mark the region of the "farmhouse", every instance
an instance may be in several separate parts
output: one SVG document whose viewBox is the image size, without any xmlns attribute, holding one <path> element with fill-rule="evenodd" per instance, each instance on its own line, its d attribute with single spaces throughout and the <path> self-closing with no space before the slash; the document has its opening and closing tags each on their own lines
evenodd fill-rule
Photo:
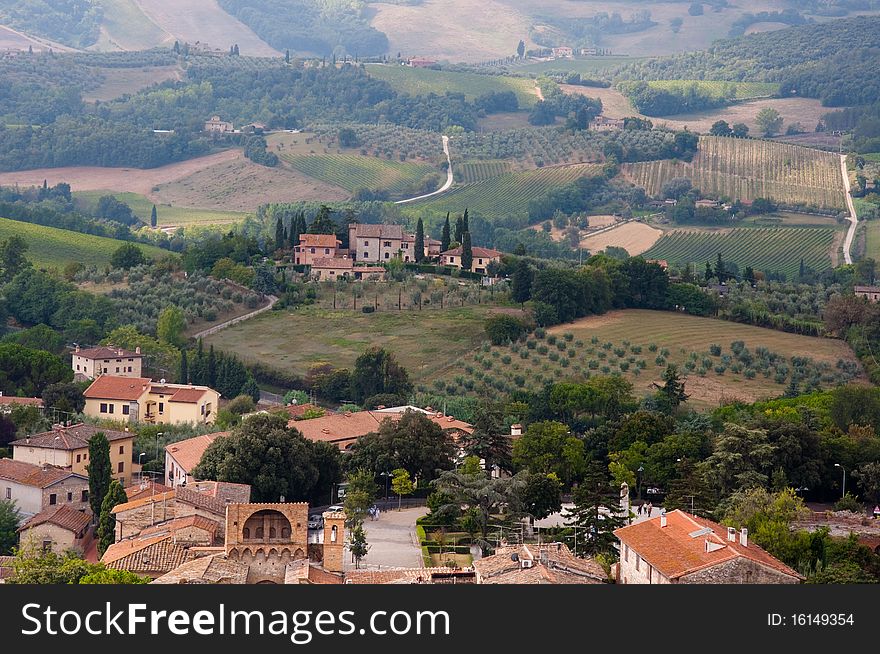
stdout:
<svg viewBox="0 0 880 654">
<path fill-rule="evenodd" d="M 594 131 L 603 132 L 619 131 L 624 129 L 625 123 L 625 119 L 614 119 L 599 115 L 589 123 L 589 129 Z"/>
<path fill-rule="evenodd" d="M 401 254 L 404 235 L 402 225 L 380 224 L 358 224 L 349 224 L 349 238 L 350 254 L 356 261 L 366 263 L 375 263 L 384 262 Z"/>
<path fill-rule="evenodd" d="M 473 260 L 471 265 L 470 272 L 484 275 L 488 274 L 488 267 L 491 262 L 500 262 L 502 252 L 482 247 L 472 247 Z M 461 269 L 462 265 L 461 260 L 463 249 L 461 246 L 441 253 L 440 258 L 441 265 Z"/>
<path fill-rule="evenodd" d="M 581 56 L 594 56 L 598 55 L 598 49 L 594 47 L 587 48 L 581 48 L 579 52 Z"/>
<path fill-rule="evenodd" d="M 147 378 L 131 378 L 103 375 L 97 378 L 83 394 L 86 400 L 84 412 L 87 416 L 135 423 L 139 421 L 155 424 L 178 424 L 195 423 L 210 424 L 214 422 L 220 395 L 217 391 L 205 386 L 164 383 L 162 379 L 158 384 Z"/>
<path fill-rule="evenodd" d="M 311 266 L 311 275 L 318 281 L 332 281 L 339 278 L 368 279 L 381 280 L 385 278 L 386 269 L 379 266 L 355 266 L 353 260 L 347 257 L 335 258 L 322 258 L 315 259 Z"/>
<path fill-rule="evenodd" d="M 234 131 L 232 122 L 222 121 L 220 117 L 216 115 L 211 117 L 212 118 L 204 123 L 204 131 L 214 133 L 230 133 Z"/>
<path fill-rule="evenodd" d="M 573 49 L 568 46 L 560 46 L 552 48 L 552 56 L 555 58 L 573 58 Z"/>
<path fill-rule="evenodd" d="M 123 377 L 140 377 L 142 373 L 142 355 L 138 346 L 133 352 L 111 346 L 103 346 L 85 349 L 76 346 L 72 353 L 71 365 L 77 381 L 92 380 L 103 373 Z"/>
<path fill-rule="evenodd" d="M 111 473 L 124 487 L 128 485 L 131 479 L 133 440 L 134 434 L 127 431 L 118 431 L 81 423 L 72 425 L 54 425 L 50 431 L 31 435 L 13 442 L 13 459 L 17 462 L 24 462 L 39 466 L 45 465 L 58 467 L 87 478 L 88 474 L 86 467 L 89 463 L 88 440 L 99 432 L 103 433 L 110 443 Z"/>
<path fill-rule="evenodd" d="M 409 67 L 420 68 L 430 68 L 437 65 L 437 61 L 425 58 L 411 58 L 408 63 Z"/>
<path fill-rule="evenodd" d="M 302 265 L 312 265 L 315 259 L 320 258 L 333 258 L 337 256 L 341 243 L 335 235 L 319 234 L 302 234 L 299 238 L 299 242 L 295 247 L 295 263 Z"/>
<path fill-rule="evenodd" d="M 0 498 L 14 501 L 22 515 L 27 518 L 48 510 L 53 510 L 61 506 L 67 506 L 76 511 L 89 509 L 89 485 L 87 476 L 75 473 L 68 469 L 47 464 L 38 465 L 22 461 L 5 458 L 0 460 Z"/>
<path fill-rule="evenodd" d="M 617 570 L 617 581 L 624 584 L 798 584 L 805 578 L 759 547 L 749 542 L 747 530 L 738 531 L 678 510 L 618 529 L 614 533 L 620 541 L 620 560 Z"/>
<path fill-rule="evenodd" d="M 854 286 L 854 294 L 858 297 L 863 297 L 872 302 L 876 302 L 880 301 L 880 286 Z"/>
<path fill-rule="evenodd" d="M 20 543 L 24 546 L 32 544 L 38 546 L 44 551 L 51 551 L 60 555 L 72 550 L 82 554 L 92 542 L 91 521 L 91 516 L 84 511 L 76 510 L 69 505 L 63 504 L 43 511 L 27 520 L 18 530 Z"/>
<path fill-rule="evenodd" d="M 173 488 L 181 484 L 188 484 L 193 482 L 192 471 L 198 464 L 208 446 L 220 437 L 226 436 L 230 432 L 218 432 L 201 435 L 165 446 L 165 467 L 167 483 Z"/>
</svg>

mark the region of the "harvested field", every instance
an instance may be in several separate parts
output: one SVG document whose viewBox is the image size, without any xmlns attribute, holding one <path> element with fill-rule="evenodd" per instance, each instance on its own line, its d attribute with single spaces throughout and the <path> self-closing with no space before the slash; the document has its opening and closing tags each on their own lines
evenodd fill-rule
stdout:
<svg viewBox="0 0 880 654">
<path fill-rule="evenodd" d="M 100 68 L 95 70 L 105 79 L 99 87 L 85 93 L 83 99 L 88 102 L 112 100 L 126 94 L 132 94 L 156 84 L 170 79 L 179 80 L 183 74 L 182 70 L 177 66 L 164 66 L 160 67 L 130 68 Z"/>
<path fill-rule="evenodd" d="M 663 235 L 663 231 L 640 222 L 629 222 L 592 236 L 588 236 L 581 241 L 581 247 L 585 248 L 592 253 L 600 251 L 610 246 L 624 248 L 632 256 L 640 255 L 651 248 Z"/>
</svg>

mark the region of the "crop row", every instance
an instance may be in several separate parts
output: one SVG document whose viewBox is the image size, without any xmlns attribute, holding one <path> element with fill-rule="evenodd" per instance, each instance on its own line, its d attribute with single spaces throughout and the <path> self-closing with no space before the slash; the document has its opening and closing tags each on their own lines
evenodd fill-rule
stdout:
<svg viewBox="0 0 880 654">
<path fill-rule="evenodd" d="M 776 94 L 779 89 L 779 85 L 774 83 L 758 82 L 740 82 L 697 80 L 655 80 L 647 82 L 650 87 L 669 90 L 686 88 L 695 84 L 699 91 L 705 92 L 714 97 L 736 100 L 741 100 L 766 97 Z"/>
<path fill-rule="evenodd" d="M 388 160 L 356 155 L 281 155 L 293 167 L 307 175 L 352 191 L 363 188 L 370 189 L 383 189 L 393 193 L 402 190 L 425 177 L 433 170 L 426 165 Z"/>
<path fill-rule="evenodd" d="M 471 184 L 504 174 L 510 172 L 511 162 L 495 160 L 488 160 L 486 161 L 471 161 L 458 164 L 454 169 L 456 182 L 463 184 Z"/>
</svg>

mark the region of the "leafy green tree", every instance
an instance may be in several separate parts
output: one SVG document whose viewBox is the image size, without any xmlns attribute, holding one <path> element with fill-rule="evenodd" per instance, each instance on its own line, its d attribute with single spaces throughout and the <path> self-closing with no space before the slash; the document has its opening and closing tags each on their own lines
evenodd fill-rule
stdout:
<svg viewBox="0 0 880 654">
<path fill-rule="evenodd" d="M 185 344 L 184 330 L 186 329 L 186 319 L 183 310 L 175 305 L 169 305 L 163 309 L 158 318 L 157 323 L 157 336 L 159 341 L 173 346 L 178 348 Z"/>
<path fill-rule="evenodd" d="M 132 243 L 125 243 L 115 250 L 111 258 L 110 264 L 114 268 L 130 269 L 130 268 L 146 264 L 149 260 L 141 248 Z"/>
<path fill-rule="evenodd" d="M 486 334 L 493 345 L 498 346 L 518 341 L 517 340 L 527 332 L 528 326 L 525 321 L 509 314 L 493 314 L 485 319 L 485 328 Z"/>
<path fill-rule="evenodd" d="M 360 526 L 377 497 L 377 489 L 373 472 L 365 469 L 359 469 L 350 473 L 347 478 L 347 485 L 343 504 L 346 515 L 347 521 L 351 527 Z"/>
<path fill-rule="evenodd" d="M 306 501 L 318 503 L 326 500 L 331 488 L 341 478 L 341 464 L 339 450 L 333 444 L 312 442 L 303 437 L 297 430 L 288 428 L 286 417 L 261 413 L 246 419 L 226 437 L 216 439 L 207 449 L 193 473 L 197 478 L 248 484 L 252 486 L 252 502 L 277 502 L 282 495 L 287 502 Z"/>
<path fill-rule="evenodd" d="M 722 120 L 718 120 L 711 126 L 710 130 L 710 134 L 716 136 L 730 136 L 734 133 L 730 126 L 726 121 Z"/>
<path fill-rule="evenodd" d="M 0 242 L 0 282 L 7 282 L 12 280 L 18 273 L 31 266 L 30 262 L 26 259 L 26 254 L 29 246 L 23 238 L 17 235 L 14 235 Z"/>
<path fill-rule="evenodd" d="M 74 382 L 60 382 L 46 386 L 42 393 L 42 397 L 45 407 L 49 407 L 70 413 L 81 413 L 85 404 L 85 400 L 83 396 L 83 384 Z"/>
<path fill-rule="evenodd" d="M 528 470 L 532 473 L 550 474 L 554 472 L 565 488 L 569 488 L 583 476 L 587 467 L 587 459 L 583 442 L 571 433 L 567 425 L 553 421 L 530 423 L 525 433 L 514 442 L 512 452 L 514 470 Z"/>
<path fill-rule="evenodd" d="M 726 496 L 734 491 L 757 486 L 763 487 L 767 485 L 776 449 L 769 441 L 767 431 L 763 429 L 750 429 L 744 426 L 731 423 L 726 423 L 722 432 L 716 438 L 713 452 L 703 463 L 704 472 L 711 487 L 717 490 L 721 496 Z"/>
<path fill-rule="evenodd" d="M 735 123 L 732 127 L 732 136 L 739 138 L 745 138 L 748 136 L 749 130 L 748 126 L 743 123 Z"/>
<path fill-rule="evenodd" d="M 755 121 L 763 136 L 768 137 L 779 133 L 782 128 L 784 120 L 777 110 L 770 107 L 764 107 L 757 114 Z"/>
<path fill-rule="evenodd" d="M 147 359 L 152 369 L 157 370 L 161 368 L 167 370 L 174 370 L 178 364 L 180 355 L 176 347 L 168 343 L 162 342 L 151 336 L 140 333 L 134 325 L 125 325 L 114 329 L 101 341 L 101 345 L 111 345 L 133 351 L 139 347 L 142 353 Z"/>
<path fill-rule="evenodd" d="M 520 303 L 523 307 L 525 302 L 531 298 L 531 291 L 533 276 L 532 268 L 524 258 L 519 258 L 515 266 L 511 281 L 511 294 L 513 301 Z"/>
<path fill-rule="evenodd" d="M 357 524 L 350 530 L 349 549 L 355 561 L 355 566 L 357 570 L 361 561 L 368 553 L 370 546 L 367 542 L 365 531 L 362 524 Z"/>
<path fill-rule="evenodd" d="M 335 234 L 338 228 L 332 218 L 333 211 L 327 205 L 322 205 L 317 213 L 315 218 L 308 228 L 308 233 L 315 234 Z"/>
<path fill-rule="evenodd" d="M 110 453 L 110 444 L 103 432 L 98 432 L 88 440 L 89 456 L 89 462 L 86 466 L 89 482 L 89 501 L 93 516 L 96 521 L 100 515 L 103 501 L 109 490 L 112 475 Z"/>
<path fill-rule="evenodd" d="M 473 430 L 471 434 L 465 434 L 460 437 L 459 444 L 467 455 L 477 457 L 485 462 L 486 468 L 490 470 L 496 467 L 507 472 L 512 471 L 512 442 L 505 425 L 502 405 L 495 403 L 486 403 L 478 406 L 473 419 Z"/>
<path fill-rule="evenodd" d="M 398 510 L 401 510 L 402 496 L 412 494 L 414 490 L 414 486 L 408 471 L 402 468 L 399 468 L 392 471 L 392 475 L 391 486 L 394 493 L 398 494 L 399 500 Z"/>
<path fill-rule="evenodd" d="M 441 252 L 445 252 L 449 250 L 451 242 L 450 223 L 450 217 L 449 212 L 447 212 L 444 224 L 443 223 L 441 238 Z"/>
<path fill-rule="evenodd" d="M 663 405 L 673 410 L 688 400 L 689 396 L 685 391 L 685 383 L 682 379 L 675 364 L 668 364 L 662 376 L 664 384 L 658 388 L 657 394 L 662 401 Z"/>
<path fill-rule="evenodd" d="M 420 217 L 417 222 L 416 228 L 414 248 L 415 248 L 414 255 L 415 260 L 418 264 L 425 258 L 425 242 L 424 227 L 422 218 Z"/>
<path fill-rule="evenodd" d="M 358 357 L 351 375 L 351 389 L 354 401 L 361 403 L 367 398 L 379 394 L 389 394 L 407 396 L 412 392 L 412 386 L 407 372 L 397 361 L 396 357 L 390 352 L 382 348 L 372 347 Z"/>
<path fill-rule="evenodd" d="M 121 584 L 147 584 L 151 582 L 151 577 L 139 575 L 126 570 L 121 570 L 105 568 L 85 575 L 79 579 L 79 584 L 98 584 L 102 585 Z"/>
<path fill-rule="evenodd" d="M 113 480 L 110 484 L 107 492 L 102 502 L 98 526 L 98 548 L 99 554 L 103 555 L 107 548 L 115 542 L 115 533 L 116 519 L 112 511 L 117 505 L 126 503 L 128 500 L 126 493 L 122 486 L 117 480 Z"/>
<path fill-rule="evenodd" d="M 69 381 L 73 376 L 72 370 L 58 357 L 48 352 L 24 347 L 11 343 L 0 343 L 0 391 L 7 395 L 38 396 L 50 385 Z"/>
<path fill-rule="evenodd" d="M 583 479 L 573 493 L 574 507 L 566 513 L 566 525 L 576 528 L 571 550 L 578 556 L 595 556 L 600 554 L 616 557 L 614 547 L 615 538 L 613 531 L 625 524 L 625 517 L 618 514 L 619 502 L 619 491 L 611 485 L 609 478 L 598 462 L 589 465 Z"/>
<path fill-rule="evenodd" d="M 21 515 L 14 500 L 1 499 L 0 502 L 0 555 L 6 556 L 13 554 L 13 548 L 17 545 L 18 539 L 17 530 L 21 520 Z"/>
<path fill-rule="evenodd" d="M 523 40 L 520 40 L 518 44 L 516 52 L 519 59 L 523 59 L 525 52 L 525 44 Z"/>
<path fill-rule="evenodd" d="M 540 520 L 545 518 L 561 509 L 561 503 L 562 483 L 554 473 L 546 474 L 530 474 L 520 497 L 525 513 L 533 520 Z"/>
<path fill-rule="evenodd" d="M 471 271 L 473 267 L 473 252 L 470 232 L 464 232 L 462 239 L 462 246 L 461 265 L 463 270 Z"/>
</svg>

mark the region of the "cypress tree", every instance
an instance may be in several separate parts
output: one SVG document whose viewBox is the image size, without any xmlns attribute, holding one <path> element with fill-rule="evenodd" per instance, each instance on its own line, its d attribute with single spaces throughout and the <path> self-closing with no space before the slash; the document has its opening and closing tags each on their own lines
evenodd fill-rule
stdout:
<svg viewBox="0 0 880 654">
<path fill-rule="evenodd" d="M 462 249 L 461 260 L 462 270 L 471 271 L 473 262 L 473 254 L 472 250 L 471 237 L 469 232 L 464 232 L 462 236 Z"/>
<path fill-rule="evenodd" d="M 216 357 L 213 344 L 210 347 L 207 357 L 206 376 L 208 384 L 211 388 L 215 388 L 218 377 L 217 357 Z"/>
<path fill-rule="evenodd" d="M 455 226 L 454 239 L 456 243 L 460 244 L 462 243 L 464 230 L 463 225 L 463 219 L 460 215 L 456 220 Z"/>
<path fill-rule="evenodd" d="M 158 218 L 157 215 L 157 209 L 155 203 L 152 207 L 151 211 L 150 224 L 153 228 L 157 227 Z"/>
<path fill-rule="evenodd" d="M 443 227 L 441 238 L 441 253 L 449 250 L 450 245 L 451 241 L 450 232 L 450 215 L 448 211 L 446 217 Z"/>
<path fill-rule="evenodd" d="M 179 369 L 179 377 L 180 383 L 186 384 L 189 383 L 188 378 L 189 378 L 188 365 L 188 358 L 186 350 L 181 349 L 181 355 Z"/>
<path fill-rule="evenodd" d="M 98 552 L 102 555 L 107 549 L 111 545 L 115 542 L 115 528 L 116 520 L 112 511 L 115 506 L 126 503 L 128 500 L 126 493 L 122 486 L 117 480 L 113 480 L 110 484 L 101 506 L 100 515 L 98 522 Z"/>
<path fill-rule="evenodd" d="M 415 247 L 414 257 L 416 262 L 420 262 L 424 259 L 425 253 L 425 244 L 423 220 L 420 217 L 417 222 L 414 247 Z"/>
<path fill-rule="evenodd" d="M 466 208 L 463 215 L 462 220 L 462 233 L 469 232 L 469 213 L 467 208 Z"/>
<path fill-rule="evenodd" d="M 285 52 L 285 61 L 286 63 L 290 63 L 290 51 L 288 48 Z"/>
<path fill-rule="evenodd" d="M 532 270 L 528 263 L 525 259 L 519 259 L 516 264 L 512 278 L 511 287 L 512 299 L 522 305 L 531 298 L 531 287 L 533 279 L 533 275 Z"/>
<path fill-rule="evenodd" d="M 98 432 L 88 440 L 89 462 L 86 466 L 89 482 L 89 501 L 94 521 L 99 518 L 103 502 L 111 484 L 111 470 L 110 447 L 108 440 L 103 432 Z"/>
<path fill-rule="evenodd" d="M 275 239 L 275 246 L 276 250 L 280 250 L 284 248 L 284 227 L 282 218 L 279 216 L 276 222 Z"/>
</svg>

